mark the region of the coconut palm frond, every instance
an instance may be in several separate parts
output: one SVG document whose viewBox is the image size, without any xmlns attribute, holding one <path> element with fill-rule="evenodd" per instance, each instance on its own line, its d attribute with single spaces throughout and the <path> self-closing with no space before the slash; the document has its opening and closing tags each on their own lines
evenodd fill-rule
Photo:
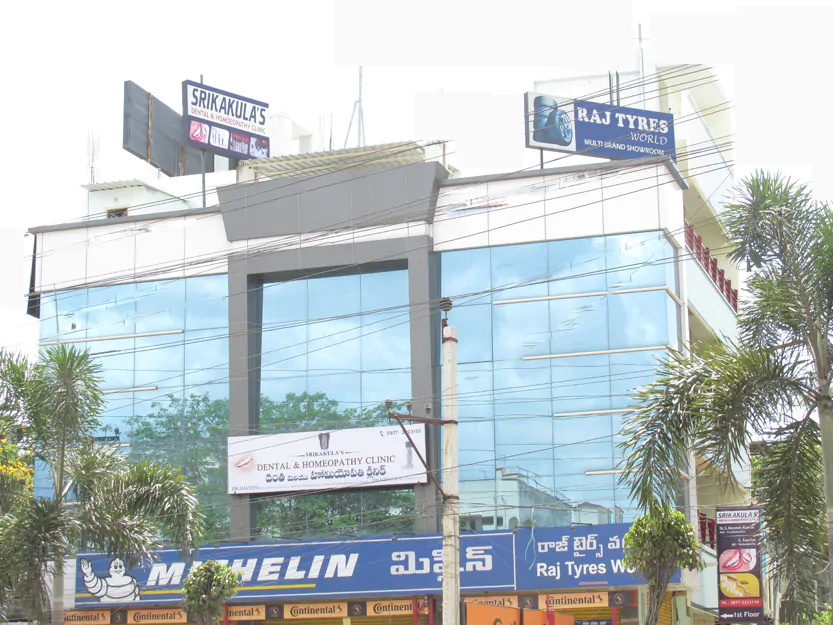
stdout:
<svg viewBox="0 0 833 625">
<path fill-rule="evenodd" d="M 54 499 L 33 499 L 25 500 L 13 513 L 0 517 L 0 574 L 10 590 L 9 596 L 31 617 L 42 619 L 49 614 L 50 608 L 48 580 L 54 569 L 54 562 L 63 562 L 70 557 L 79 534 L 80 525 L 70 512 Z"/>
<path fill-rule="evenodd" d="M 818 582 L 823 578 L 819 575 L 826 563 L 824 544 L 826 537 L 822 455 L 819 426 L 814 420 L 808 418 L 785 425 L 774 433 L 774 440 L 767 444 L 756 472 L 755 493 L 762 507 L 767 558 L 773 563 L 772 572 L 786 584 L 781 606 L 781 620 L 796 623 L 806 620 L 808 606 L 815 606 Z"/>
<path fill-rule="evenodd" d="M 729 483 L 734 483 L 734 467 L 746 462 L 746 450 L 751 434 L 767 434 L 774 424 L 782 423 L 789 418 L 794 408 L 803 404 L 807 390 L 797 372 L 797 365 L 778 351 L 752 349 L 730 343 L 722 343 L 706 349 L 699 358 L 702 377 L 693 402 L 702 417 L 692 440 L 692 446 L 696 454 L 706 458 L 717 471 L 717 476 Z"/>
<path fill-rule="evenodd" d="M 53 453 L 60 448 L 69 448 L 92 438 L 100 424 L 97 418 L 104 405 L 99 388 L 100 382 L 98 375 L 101 368 L 86 351 L 62 344 L 48 348 L 35 368 L 32 378 L 27 385 L 27 416 L 40 448 Z"/>
<path fill-rule="evenodd" d="M 138 464 L 125 464 L 120 470 L 102 476 L 90 489 L 83 514 L 86 541 L 90 544 L 124 559 L 130 563 L 147 559 L 163 537 L 158 531 L 184 554 L 197 547 L 202 529 L 203 519 L 191 486 L 186 482 L 179 469 L 146 461 Z"/>
<path fill-rule="evenodd" d="M 633 500 L 646 511 L 656 501 L 666 502 L 675 500 L 680 475 L 678 471 L 688 468 L 688 441 L 695 429 L 699 418 L 694 401 L 696 390 L 702 385 L 702 374 L 697 359 L 688 358 L 673 352 L 667 359 L 661 362 L 657 370 L 657 380 L 640 391 L 636 397 L 637 409 L 626 419 L 622 432 L 625 441 L 620 444 L 624 458 L 620 482 L 630 488 Z"/>
</svg>

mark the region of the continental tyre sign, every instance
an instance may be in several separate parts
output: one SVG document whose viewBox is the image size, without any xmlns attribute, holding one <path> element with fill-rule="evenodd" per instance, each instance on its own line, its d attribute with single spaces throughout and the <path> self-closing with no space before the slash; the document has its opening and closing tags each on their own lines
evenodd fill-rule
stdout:
<svg viewBox="0 0 833 625">
<path fill-rule="evenodd" d="M 674 118 L 672 114 L 560 97 L 537 93 L 526 93 L 525 98 L 526 146 L 530 148 L 582 154 L 590 156 L 614 159 L 626 159 L 667 156 L 675 158 Z"/>
</svg>

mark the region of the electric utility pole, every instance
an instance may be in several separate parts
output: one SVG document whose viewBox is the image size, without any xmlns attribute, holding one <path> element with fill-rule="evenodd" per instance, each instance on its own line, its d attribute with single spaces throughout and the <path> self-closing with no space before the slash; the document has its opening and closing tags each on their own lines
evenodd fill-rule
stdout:
<svg viewBox="0 0 833 625">
<path fill-rule="evenodd" d="M 443 561 L 443 625 L 459 625 L 460 613 L 460 533 L 459 516 L 458 455 L 457 388 L 457 353 L 458 343 L 456 327 L 448 326 L 446 316 L 442 321 L 443 363 L 442 413 L 444 425 L 443 434 Z M 446 315 L 451 308 L 451 301 L 446 298 L 441 301 L 441 309 Z"/>
<path fill-rule="evenodd" d="M 408 414 L 390 412 L 394 402 L 386 400 L 389 419 L 396 420 L 443 499 L 442 516 L 443 541 L 442 592 L 443 606 L 442 625 L 460 625 L 460 548 L 458 454 L 457 379 L 457 354 L 458 344 L 456 327 L 448 326 L 447 317 L 443 317 L 442 324 L 443 358 L 442 419 L 430 417 L 431 405 L 425 407 L 426 417 L 413 416 L 411 401 L 407 405 Z M 404 424 L 404 420 L 420 423 L 443 426 L 443 477 L 441 486 L 431 468 L 423 457 Z M 446 316 L 452 307 L 451 299 L 443 298 L 440 302 L 440 309 Z"/>
</svg>

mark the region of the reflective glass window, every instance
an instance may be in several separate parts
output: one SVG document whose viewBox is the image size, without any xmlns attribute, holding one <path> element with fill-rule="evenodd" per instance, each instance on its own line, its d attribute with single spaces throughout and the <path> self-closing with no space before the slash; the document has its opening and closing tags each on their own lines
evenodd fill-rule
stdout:
<svg viewBox="0 0 833 625">
<path fill-rule="evenodd" d="M 360 344 L 361 360 L 361 367 L 362 371 L 388 369 L 410 369 L 410 325 L 409 310 L 405 307 L 403 310 L 362 315 L 359 319 L 361 334 Z"/>
<path fill-rule="evenodd" d="M 619 349 L 671 345 L 676 345 L 677 328 L 676 317 L 677 310 L 675 301 L 663 290 L 610 295 L 608 299 L 609 313 L 609 345 L 611 349 Z"/>
<path fill-rule="evenodd" d="M 360 274 L 344 276 L 333 276 L 312 278 L 307 281 L 308 289 L 308 311 L 309 319 L 324 319 L 338 316 L 351 315 L 361 312 Z"/>
<path fill-rule="evenodd" d="M 547 257 L 547 244 L 542 243 L 535 244 L 503 246 L 491 248 L 491 274 L 492 288 L 497 289 L 491 297 L 495 301 L 523 298 L 546 296 L 548 292 L 547 279 L 548 272 Z"/>
<path fill-rule="evenodd" d="M 458 359 L 459 363 L 491 361 L 493 356 L 492 351 L 492 318 L 493 306 L 487 303 L 474 306 L 468 306 L 454 307 L 448 314 L 448 323 L 458 328 Z"/>
<path fill-rule="evenodd" d="M 490 362 L 458 364 L 458 419 L 463 420 L 483 420 L 494 417 L 494 396 L 493 392 L 494 382 L 493 364 Z"/>
<path fill-rule="evenodd" d="M 124 335 L 136 333 L 136 325 L 135 320 L 137 299 L 136 284 L 126 284 L 113 286 L 90 288 L 87 292 L 87 338 Z"/>
<path fill-rule="evenodd" d="M 608 289 L 621 288 L 625 289 L 655 286 L 668 286 L 673 292 L 676 286 L 673 248 L 664 235 L 658 231 L 617 235 L 606 237 L 608 274 L 607 279 Z"/>
<path fill-rule="evenodd" d="M 609 355 L 591 355 L 551 359 L 553 413 L 558 414 L 609 409 L 611 386 Z"/>
<path fill-rule="evenodd" d="M 183 331 L 185 327 L 185 280 L 171 280 L 167 281 L 138 284 L 136 294 L 136 333 L 144 333 L 166 331 Z"/>
<path fill-rule="evenodd" d="M 547 316 L 548 301 L 537 301 L 492 306 L 494 360 L 518 360 L 526 356 L 547 355 L 551 350 L 551 338 L 550 321 Z"/>
<path fill-rule="evenodd" d="M 98 341 L 76 345 L 80 349 L 89 348 L 90 353 L 101 367 L 100 376 L 102 390 L 110 390 L 130 388 L 134 387 L 135 367 L 135 338 L 115 339 Z"/>
<path fill-rule="evenodd" d="M 494 453 L 495 447 L 495 435 L 494 422 L 487 420 L 461 422 L 458 429 L 460 462 L 459 477 L 460 481 L 483 480 L 489 480 L 494 489 L 495 467 Z"/>
<path fill-rule="evenodd" d="M 549 301 L 550 324 L 552 340 L 551 353 L 557 354 L 566 353 L 577 353 L 609 349 L 608 328 L 608 296 L 592 296 Z"/>
<path fill-rule="evenodd" d="M 550 388 L 551 381 L 550 364 L 547 360 L 527 361 L 516 360 L 494 362 L 494 409 L 496 417 L 523 415 L 535 415 L 549 418 L 552 413 L 552 402 Z M 524 424 L 522 434 L 526 437 L 533 437 L 531 432 Z"/>
<path fill-rule="evenodd" d="M 185 279 L 186 299 L 185 330 L 199 330 L 212 329 L 228 332 L 228 278 L 226 274 L 194 277 Z"/>
<path fill-rule="evenodd" d="M 550 295 L 574 294 L 606 291 L 605 266 L 606 262 L 605 241 L 602 237 L 554 241 L 548 243 L 548 263 L 550 280 L 549 287 Z"/>
<path fill-rule="evenodd" d="M 612 408 L 625 408 L 634 404 L 633 396 L 639 389 L 655 380 L 659 359 L 667 356 L 667 350 L 660 350 L 656 351 L 633 352 L 610 355 L 610 379 Z"/>
<path fill-rule="evenodd" d="M 409 299 L 407 271 L 398 271 L 391 271 L 364 273 L 360 274 L 361 294 L 361 312 L 377 312 L 400 306 L 406 313 Z"/>
<path fill-rule="evenodd" d="M 486 248 L 449 252 L 441 254 L 442 296 L 449 297 L 485 292 L 492 288 L 490 250 Z M 468 304 L 478 304 L 489 301 L 488 292 L 484 297 L 469 297 L 454 301 L 456 306 L 464 306 Z"/>
</svg>

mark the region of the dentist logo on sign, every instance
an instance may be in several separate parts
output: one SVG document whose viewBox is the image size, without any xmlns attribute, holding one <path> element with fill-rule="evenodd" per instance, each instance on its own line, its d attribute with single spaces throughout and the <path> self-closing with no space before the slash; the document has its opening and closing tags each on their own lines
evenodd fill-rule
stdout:
<svg viewBox="0 0 833 625">
<path fill-rule="evenodd" d="M 126 574 L 125 564 L 121 559 L 117 558 L 111 561 L 109 569 L 109 576 L 100 576 L 93 571 L 91 561 L 84 559 L 79 560 L 83 576 L 83 581 L 86 588 L 89 593 L 104 603 L 116 603 L 136 601 L 140 600 L 139 584 L 135 578 Z"/>
</svg>

